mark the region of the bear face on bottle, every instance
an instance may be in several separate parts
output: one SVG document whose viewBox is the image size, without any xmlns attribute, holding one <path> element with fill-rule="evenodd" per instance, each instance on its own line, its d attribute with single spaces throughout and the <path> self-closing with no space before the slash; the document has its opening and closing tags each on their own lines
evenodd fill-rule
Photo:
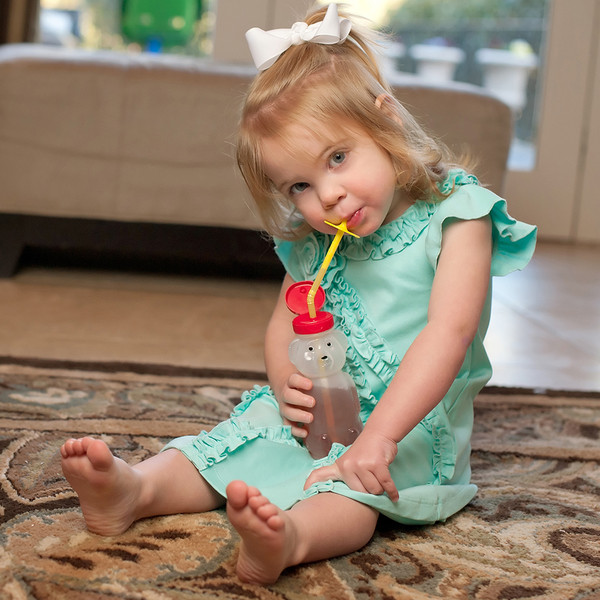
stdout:
<svg viewBox="0 0 600 600">
<path fill-rule="evenodd" d="M 334 329 L 314 335 L 300 335 L 293 340 L 289 347 L 289 358 L 302 374 L 310 378 L 325 377 L 341 371 L 345 363 L 348 344 L 346 337 L 340 331 Z"/>
</svg>

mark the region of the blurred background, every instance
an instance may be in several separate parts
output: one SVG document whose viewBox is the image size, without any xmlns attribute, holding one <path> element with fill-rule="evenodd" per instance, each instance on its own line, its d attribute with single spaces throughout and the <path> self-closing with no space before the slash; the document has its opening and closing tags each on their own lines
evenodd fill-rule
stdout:
<svg viewBox="0 0 600 600">
<path fill-rule="evenodd" d="M 484 86 L 496 92 L 513 107 L 515 115 L 515 138 L 509 161 L 512 169 L 530 169 L 535 161 L 536 110 L 539 85 L 540 62 L 543 58 L 547 18 L 548 0 L 390 0 L 370 2 L 355 0 L 344 3 L 350 10 L 373 21 L 380 29 L 389 35 L 390 43 L 386 50 L 386 64 L 392 69 L 402 72 L 413 73 L 437 82 L 452 80 Z M 169 2 L 146 0 L 40 0 L 37 40 L 45 44 L 96 49 L 163 52 L 209 58 L 214 53 L 213 37 L 218 9 L 217 0 L 178 0 Z"/>
<path fill-rule="evenodd" d="M 600 0 L 345 0 L 348 10 L 373 22 L 389 37 L 380 57 L 388 78 L 413 78 L 432 86 L 473 86 L 504 101 L 511 109 L 514 125 L 503 195 L 508 199 L 511 215 L 539 226 L 541 242 L 531 265 L 523 272 L 496 281 L 492 326 L 486 341 L 496 369 L 493 384 L 600 390 L 600 198 L 595 177 L 600 160 Z M 275 282 L 212 281 L 200 278 L 144 277 L 134 273 L 99 273 L 30 269 L 0 283 L 0 309 L 5 318 L 0 333 L 0 355 L 99 360 L 124 360 L 220 367 L 234 363 L 240 368 L 262 369 L 262 336 L 277 289 Z M 243 34 L 250 27 L 286 27 L 303 16 L 314 0 L 0 0 L 0 45 L 35 43 L 43 48 L 178 57 L 189 63 L 219 63 L 253 69 Z M 244 323 L 229 340 L 222 334 L 235 315 L 244 316 Z M 220 352 L 205 342 L 213 339 Z"/>
</svg>

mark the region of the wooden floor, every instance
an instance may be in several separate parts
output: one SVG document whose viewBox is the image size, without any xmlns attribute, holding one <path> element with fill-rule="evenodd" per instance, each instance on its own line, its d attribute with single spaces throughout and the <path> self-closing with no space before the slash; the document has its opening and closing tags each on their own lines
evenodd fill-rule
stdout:
<svg viewBox="0 0 600 600">
<path fill-rule="evenodd" d="M 14 278 L 0 280 L 0 356 L 95 361 L 119 361 L 263 371 L 263 334 L 280 286 L 277 282 L 209 279 L 200 277 L 152 275 L 135 273 L 38 268 L 24 268 Z M 492 319 L 486 343 L 495 371 L 491 384 L 532 388 L 600 391 L 600 247 L 577 246 L 541 243 L 530 265 L 523 271 L 495 280 Z"/>
</svg>

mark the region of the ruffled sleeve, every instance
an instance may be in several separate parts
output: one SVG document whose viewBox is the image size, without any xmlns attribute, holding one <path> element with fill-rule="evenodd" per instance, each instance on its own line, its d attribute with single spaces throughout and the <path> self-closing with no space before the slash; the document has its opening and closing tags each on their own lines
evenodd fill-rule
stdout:
<svg viewBox="0 0 600 600">
<path fill-rule="evenodd" d="M 438 209 L 432 217 L 428 231 L 425 245 L 427 257 L 431 265 L 436 267 L 440 252 L 444 225 L 455 220 L 473 220 L 489 215 L 492 221 L 493 245 L 491 272 L 492 276 L 503 276 L 525 267 L 531 259 L 535 248 L 537 233 L 537 227 L 516 220 L 508 214 L 506 201 L 490 191 L 477 185 L 463 185 L 439 204 Z"/>
</svg>

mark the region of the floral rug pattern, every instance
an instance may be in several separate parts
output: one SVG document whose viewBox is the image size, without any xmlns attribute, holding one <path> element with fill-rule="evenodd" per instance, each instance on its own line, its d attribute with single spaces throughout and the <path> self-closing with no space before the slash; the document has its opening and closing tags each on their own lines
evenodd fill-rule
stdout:
<svg viewBox="0 0 600 600">
<path fill-rule="evenodd" d="M 209 428 L 227 416 L 244 390 L 261 381 L 227 375 L 161 375 L 34 367 L 4 364 L 0 366 L 0 597 L 9 600 L 141 599 L 146 600 L 223 599 L 292 600 L 310 598 L 329 600 L 371 599 L 600 600 L 600 395 L 532 394 L 498 390 L 486 391 L 477 400 L 472 466 L 479 493 L 467 508 L 446 522 L 429 527 L 405 527 L 382 519 L 371 543 L 355 554 L 287 570 L 275 585 L 264 587 L 242 584 L 234 574 L 238 539 L 222 510 L 204 514 L 161 517 L 140 521 L 122 536 L 110 538 L 87 533 L 74 493 L 61 475 L 58 449 L 65 439 L 87 434 L 101 436 L 120 457 L 134 463 L 157 452 L 171 438 Z"/>
</svg>

